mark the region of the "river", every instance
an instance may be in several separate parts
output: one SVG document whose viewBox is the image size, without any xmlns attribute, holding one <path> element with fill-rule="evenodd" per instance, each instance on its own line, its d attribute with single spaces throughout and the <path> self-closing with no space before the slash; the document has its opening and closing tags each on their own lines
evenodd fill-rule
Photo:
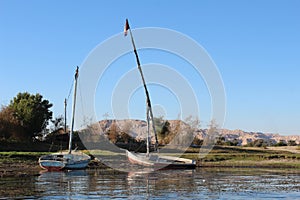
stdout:
<svg viewBox="0 0 300 200">
<path fill-rule="evenodd" d="M 300 199 L 300 171 L 286 170 L 278 170 L 250 168 L 229 169 L 223 168 L 199 168 L 195 170 L 166 170 L 150 172 L 142 172 L 144 171 L 126 173 L 108 169 L 92 169 L 80 171 L 50 172 L 40 172 L 41 175 L 20 177 L 9 177 L 0 179 L 0 199 L 12 198 L 29 199 L 110 199 L 212 199 L 272 199 L 276 198 L 285 199 Z"/>
</svg>

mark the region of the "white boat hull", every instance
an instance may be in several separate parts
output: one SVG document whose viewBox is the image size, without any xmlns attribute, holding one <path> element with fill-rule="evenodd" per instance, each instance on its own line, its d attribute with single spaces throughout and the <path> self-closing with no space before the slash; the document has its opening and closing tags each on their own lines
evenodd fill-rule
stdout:
<svg viewBox="0 0 300 200">
<path fill-rule="evenodd" d="M 197 166 L 194 160 L 179 158 L 168 156 L 162 156 L 152 155 L 150 154 L 147 158 L 146 154 L 140 153 L 134 153 L 127 150 L 126 149 L 126 154 L 129 161 L 133 164 L 141 165 L 142 166 L 154 168 L 155 170 L 160 169 L 193 169 Z"/>
</svg>

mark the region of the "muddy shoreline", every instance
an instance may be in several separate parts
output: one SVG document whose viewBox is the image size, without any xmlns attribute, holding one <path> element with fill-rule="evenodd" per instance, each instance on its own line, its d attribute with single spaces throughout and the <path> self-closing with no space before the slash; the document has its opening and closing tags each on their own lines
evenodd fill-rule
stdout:
<svg viewBox="0 0 300 200">
<path fill-rule="evenodd" d="M 11 160 L 10 159 L 6 160 L 4 160 L 0 161 L 0 178 L 11 177 L 19 177 L 34 176 L 38 176 L 42 173 L 46 171 L 39 166 L 38 161 L 38 156 L 35 160 L 31 159 L 21 158 L 23 156 L 19 156 L 19 158 Z M 96 160 L 92 160 L 89 164 L 88 168 L 91 169 L 100 169 L 109 168 L 100 162 Z"/>
<path fill-rule="evenodd" d="M 197 167 L 202 168 L 263 168 L 290 169 L 300 171 L 300 149 L 295 146 L 292 150 L 291 147 L 279 148 L 261 148 L 239 147 L 233 147 L 215 146 L 210 153 L 203 157 L 199 156 L 199 148 L 189 148 L 187 152 L 183 154 L 178 154 L 175 152 L 170 151 L 169 155 L 174 156 L 180 156 L 184 158 L 192 159 L 196 161 Z M 51 153 L 49 152 L 16 151 L 0 151 L 0 178 L 9 177 L 15 177 L 38 176 L 45 171 L 38 166 L 38 157 Z M 121 152 L 114 152 L 103 150 L 92 150 L 90 151 L 84 150 L 84 153 L 90 154 L 92 158 L 88 168 L 93 169 L 105 169 L 109 168 L 94 157 L 95 156 L 104 161 L 107 159 L 114 160 L 126 159 L 125 154 Z"/>
<path fill-rule="evenodd" d="M 1 156 L 0 163 L 0 178 L 19 177 L 38 176 L 46 170 L 41 169 L 38 163 L 38 155 L 28 157 L 23 155 L 14 156 L 13 157 L 14 153 L 7 158 Z M 257 162 L 258 161 L 234 161 L 226 160 L 228 161 L 210 162 L 202 162 L 197 159 L 197 167 L 201 168 L 264 168 L 268 169 L 272 168 L 283 169 L 287 169 L 300 170 L 295 164 L 299 164 L 299 161 L 295 160 L 283 159 L 278 160 L 277 158 L 273 160 L 265 160 Z M 108 167 L 96 159 L 91 161 L 87 169 L 108 169 Z"/>
</svg>

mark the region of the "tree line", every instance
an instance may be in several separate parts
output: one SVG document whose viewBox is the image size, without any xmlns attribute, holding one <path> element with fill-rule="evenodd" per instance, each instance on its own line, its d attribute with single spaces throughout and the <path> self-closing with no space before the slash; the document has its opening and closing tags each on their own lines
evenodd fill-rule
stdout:
<svg viewBox="0 0 300 200">
<path fill-rule="evenodd" d="M 31 140 L 39 136 L 41 136 L 52 118 L 53 113 L 50 109 L 53 105 L 48 100 L 44 99 L 42 95 L 38 93 L 36 94 L 31 94 L 27 92 L 22 92 L 24 93 L 19 93 L 10 101 L 9 105 L 1 107 L 0 114 L 0 140 L 19 140 L 17 141 Z"/>
<path fill-rule="evenodd" d="M 32 141 L 36 138 L 40 138 L 63 127 L 64 123 L 64 118 L 61 116 L 52 119 L 53 115 L 51 109 L 53 105 L 40 94 L 31 94 L 27 92 L 19 93 L 10 101 L 9 105 L 2 106 L 0 110 L 0 140 Z M 156 128 L 160 145 L 172 144 L 177 145 L 184 145 L 191 144 L 195 146 L 201 146 L 204 141 L 196 137 L 195 136 L 195 130 L 199 128 L 200 124 L 197 119 L 188 118 L 183 122 L 178 120 L 172 128 L 169 121 L 160 117 L 153 120 Z M 124 144 L 142 142 L 144 141 L 138 141 L 127 132 L 131 129 L 131 124 L 127 124 L 124 130 L 119 131 L 114 123 L 112 125 L 106 134 L 109 140 L 114 143 L 126 143 Z M 258 139 L 251 142 L 244 146 L 256 147 L 277 146 L 294 146 L 299 145 L 294 140 L 286 141 L 280 141 L 276 143 L 271 143 L 262 139 Z M 236 146 L 240 145 L 240 141 L 236 139 L 230 141 L 226 140 L 222 136 L 215 138 L 215 145 Z M 48 131 L 47 126 L 52 122 L 52 128 Z"/>
</svg>

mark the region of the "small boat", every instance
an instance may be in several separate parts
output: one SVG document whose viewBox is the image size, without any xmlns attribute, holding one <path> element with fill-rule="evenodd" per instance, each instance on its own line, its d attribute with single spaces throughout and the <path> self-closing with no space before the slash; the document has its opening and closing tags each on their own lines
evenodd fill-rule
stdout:
<svg viewBox="0 0 300 200">
<path fill-rule="evenodd" d="M 126 150 L 126 154 L 129 161 L 133 164 L 135 164 L 140 165 L 145 167 L 149 167 L 155 170 L 166 169 L 195 169 L 196 165 L 195 161 L 193 160 L 183 158 L 179 158 L 170 156 L 164 156 L 152 154 L 151 153 L 148 157 L 146 154 L 140 153 L 136 153 Z"/>
<path fill-rule="evenodd" d="M 82 169 L 86 168 L 89 163 L 91 158 L 87 154 L 81 153 L 83 152 L 72 151 L 72 141 L 74 122 L 75 111 L 76 97 L 77 84 L 78 72 L 78 67 L 77 67 L 75 75 L 75 80 L 74 95 L 73 104 L 72 121 L 70 134 L 69 141 L 69 150 L 65 152 L 60 152 L 42 156 L 38 160 L 40 167 L 49 171 L 54 171 L 66 169 Z"/>
<path fill-rule="evenodd" d="M 45 169 L 49 171 L 57 171 L 61 170 L 65 167 L 65 163 L 63 161 L 63 156 L 59 154 L 60 155 L 49 154 L 51 155 L 46 155 L 39 158 L 39 164 L 42 169 Z"/>
<path fill-rule="evenodd" d="M 90 156 L 87 155 L 81 152 L 75 152 L 73 151 L 72 153 L 64 152 L 60 152 L 47 155 L 43 156 L 39 158 L 39 164 L 41 168 L 46 169 L 49 171 L 57 171 L 65 169 L 82 169 L 86 168 L 90 161 Z"/>
<path fill-rule="evenodd" d="M 140 73 L 143 83 L 146 96 L 146 102 L 147 124 L 148 125 L 147 132 L 146 142 L 147 148 L 146 147 L 147 153 L 137 153 L 126 150 L 126 155 L 130 163 L 147 167 L 151 167 L 155 170 L 160 169 L 194 169 L 196 166 L 196 162 L 193 160 L 168 156 L 162 156 L 158 154 L 158 141 L 154 122 L 153 118 L 153 114 L 151 104 L 149 93 L 147 87 L 140 63 L 133 37 L 129 24 L 128 20 L 126 18 L 126 22 L 124 30 L 124 35 L 126 36 L 128 31 L 129 31 L 136 59 L 138 69 Z M 149 143 L 151 143 L 150 128 L 151 124 L 154 134 L 156 143 L 153 145 Z M 150 152 L 151 146 L 154 146 L 154 154 Z"/>
</svg>

